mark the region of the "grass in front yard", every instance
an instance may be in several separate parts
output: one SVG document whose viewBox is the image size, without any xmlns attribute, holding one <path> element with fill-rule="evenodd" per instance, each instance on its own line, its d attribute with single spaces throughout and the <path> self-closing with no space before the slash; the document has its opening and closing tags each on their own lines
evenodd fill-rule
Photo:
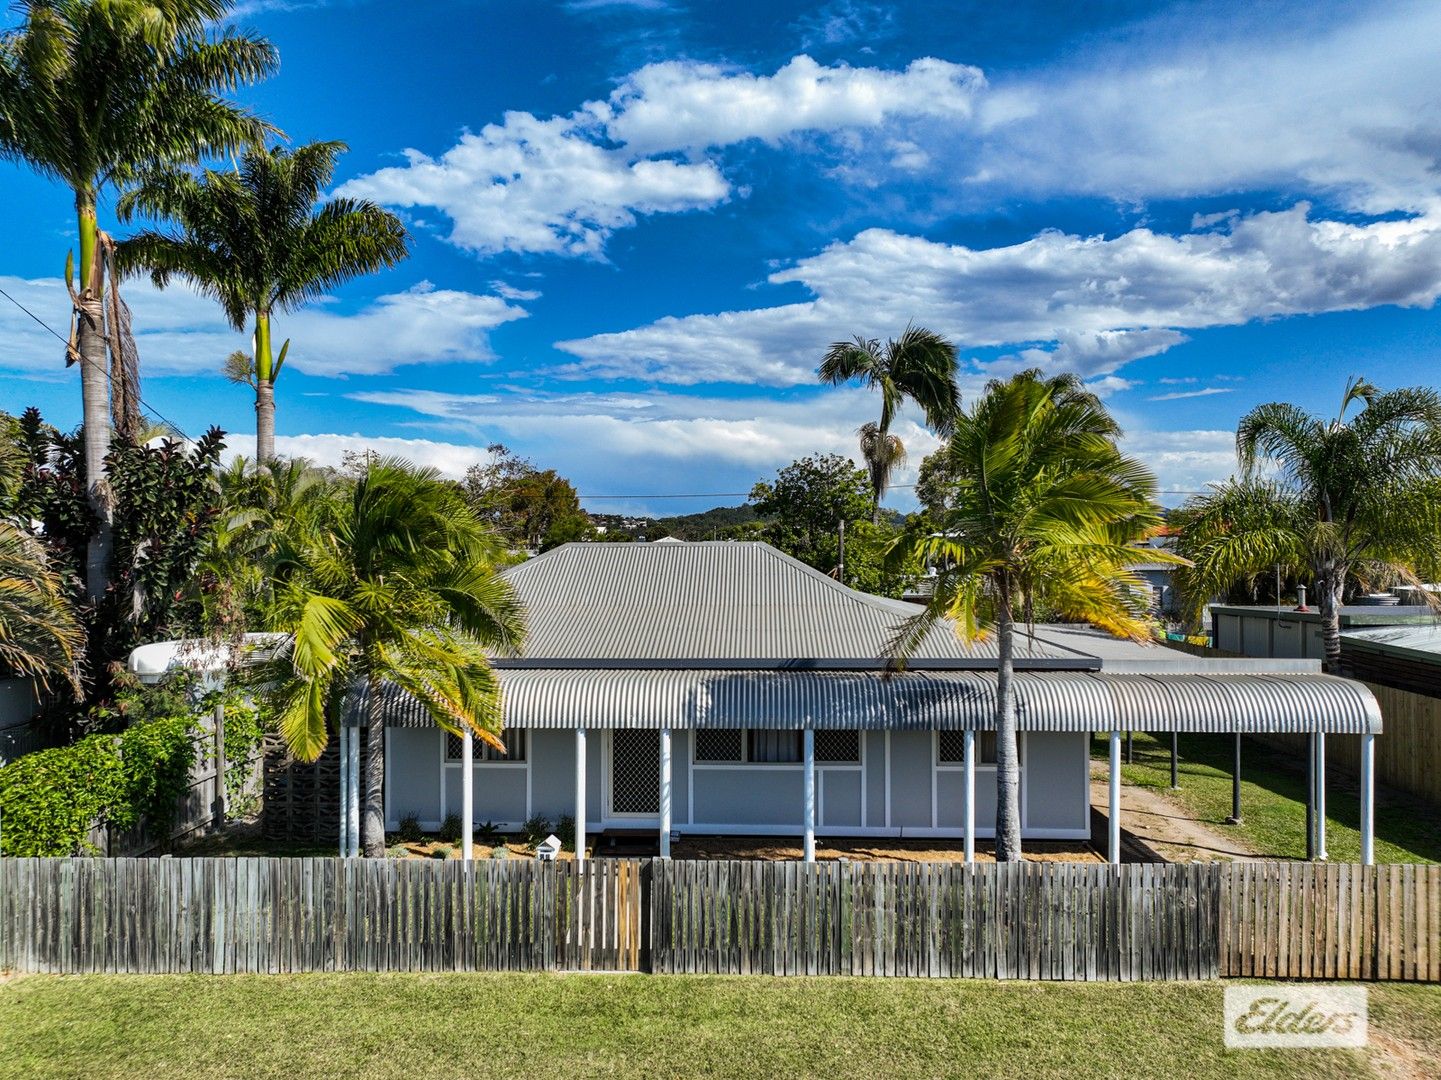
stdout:
<svg viewBox="0 0 1441 1080">
<path fill-rule="evenodd" d="M 515 975 L 353 975 L 291 976 L 28 976 L 0 985 L 0 1076 L 9 1077 L 380 1077 L 582 1077 L 603 1075 L 741 1077 L 1063 1076 L 1072 1079 L 1184 1074 L 1188 1080 L 1239 1075 L 1288 1078 L 1377 1076 L 1402 1061 L 1435 1061 L 1441 1052 L 1441 987 L 1372 987 L 1373 1046 L 1365 1051 L 1226 1051 L 1222 1044 L 1221 983 L 1095 985 L 865 979 Z"/>
<path fill-rule="evenodd" d="M 1179 791 L 1170 791 L 1170 736 L 1138 734 L 1134 736 L 1133 764 L 1125 765 L 1123 736 L 1123 782 L 1158 789 L 1177 799 L 1195 818 L 1224 830 L 1236 830 L 1243 842 L 1264 856 L 1305 859 L 1305 761 L 1249 738 L 1242 745 L 1242 825 L 1231 826 L 1224 824 L 1231 811 L 1232 736 L 1180 735 Z M 1381 862 L 1441 863 L 1441 814 L 1408 796 L 1378 789 L 1376 808 L 1376 861 Z M 1327 773 L 1327 849 L 1331 861 L 1352 862 L 1360 860 L 1359 795 L 1356 782 L 1333 767 Z M 1105 762 L 1108 752 L 1107 738 L 1099 736 L 1092 744 L 1093 757 Z"/>
</svg>

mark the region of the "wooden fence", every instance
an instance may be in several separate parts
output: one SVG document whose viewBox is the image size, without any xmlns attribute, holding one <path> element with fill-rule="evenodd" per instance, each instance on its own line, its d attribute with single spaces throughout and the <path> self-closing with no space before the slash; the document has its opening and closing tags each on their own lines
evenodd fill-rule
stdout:
<svg viewBox="0 0 1441 1080">
<path fill-rule="evenodd" d="M 27 972 L 214 972 L 569 970 L 1002 978 L 1091 981 L 1200 979 L 1224 976 L 1441 981 L 1441 867 L 1279 863 L 1101 865 L 1057 863 L 1006 865 L 721 862 L 594 859 L 580 867 L 574 862 L 165 858 L 161 859 L 0 859 L 0 969 Z"/>
<path fill-rule="evenodd" d="M 1216 978 L 1220 877 L 1206 864 L 1110 866 L 1068 863 L 988 865 L 869 863 L 674 862 L 655 875 L 652 887 L 652 960 L 654 971 L 812 975 L 831 974 L 1103 981 Z"/>
<path fill-rule="evenodd" d="M 484 862 L 310 858 L 78 859 L 0 859 L 0 969 L 55 973 L 120 972 L 286 973 L 311 971 L 640 970 L 642 865 L 636 861 L 592 861 L 581 874 L 574 863 L 541 864 L 523 860 Z"/>
</svg>

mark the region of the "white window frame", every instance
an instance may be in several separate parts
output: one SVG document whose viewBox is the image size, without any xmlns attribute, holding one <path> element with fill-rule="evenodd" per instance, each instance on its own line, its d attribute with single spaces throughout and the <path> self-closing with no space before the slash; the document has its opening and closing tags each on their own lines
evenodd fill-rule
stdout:
<svg viewBox="0 0 1441 1080">
<path fill-rule="evenodd" d="M 690 767 L 697 770 L 754 769 L 804 769 L 804 757 L 793 762 L 760 762 L 749 760 L 750 743 L 749 734 L 752 730 L 766 731 L 775 729 L 742 727 L 737 729 L 741 734 L 741 758 L 725 760 L 699 760 L 696 756 L 698 740 L 695 736 L 700 729 L 692 729 L 690 741 Z M 864 768 L 865 758 L 865 730 L 855 728 L 858 741 L 858 761 L 824 761 L 817 756 L 815 763 L 816 770 L 831 769 L 855 770 Z"/>
</svg>

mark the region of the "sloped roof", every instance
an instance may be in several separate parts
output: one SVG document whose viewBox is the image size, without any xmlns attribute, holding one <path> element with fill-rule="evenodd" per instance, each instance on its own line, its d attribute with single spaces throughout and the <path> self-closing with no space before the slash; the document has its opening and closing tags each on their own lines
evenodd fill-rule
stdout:
<svg viewBox="0 0 1441 1080">
<path fill-rule="evenodd" d="M 569 543 L 505 571 L 528 611 L 528 640 L 519 661 L 500 661 L 505 666 L 570 666 L 569 661 L 603 661 L 612 666 L 757 666 L 782 667 L 878 665 L 899 625 L 921 609 L 913 605 L 855 591 L 763 542 L 707 542 Z M 934 628 L 910 663 L 922 667 L 928 662 L 994 667 L 994 641 L 966 646 L 946 624 Z M 1062 645 L 1025 636 L 1017 645 L 1017 666 L 1095 668 L 1094 659 Z"/>
</svg>

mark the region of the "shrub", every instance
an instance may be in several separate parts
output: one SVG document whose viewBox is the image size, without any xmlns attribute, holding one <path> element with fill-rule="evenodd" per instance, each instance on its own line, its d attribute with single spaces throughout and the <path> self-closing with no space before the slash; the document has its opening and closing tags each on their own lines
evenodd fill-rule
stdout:
<svg viewBox="0 0 1441 1080">
<path fill-rule="evenodd" d="M 441 840 L 448 843 L 457 843 L 461 840 L 462 826 L 460 815 L 456 813 L 449 813 L 443 821 L 438 835 Z"/>
<path fill-rule="evenodd" d="M 562 815 L 558 820 L 555 831 L 556 836 L 560 839 L 564 850 L 573 851 L 575 847 L 576 835 L 576 821 L 572 815 Z"/>
<path fill-rule="evenodd" d="M 445 860 L 450 857 L 451 849 L 448 845 L 441 845 L 432 850 L 431 855 L 432 859 Z"/>
<path fill-rule="evenodd" d="M 536 847 L 550 835 L 554 830 L 553 824 L 550 819 L 541 814 L 535 813 L 522 825 L 522 834 L 527 844 L 532 847 Z"/>
<path fill-rule="evenodd" d="M 503 846 L 495 846 L 491 852 L 490 858 L 494 860 L 504 860 L 510 857 L 508 849 Z"/>
<path fill-rule="evenodd" d="M 0 769 L 0 853 L 15 856 L 63 857 L 95 850 L 86 837 L 93 824 L 126 831 L 144 819 L 159 833 L 167 830 L 175 815 L 178 800 L 189 787 L 189 774 L 195 760 L 196 721 L 187 715 L 137 723 L 118 735 L 90 735 L 68 746 L 28 754 Z"/>
<path fill-rule="evenodd" d="M 500 836 L 498 826 L 494 822 L 488 821 L 477 827 L 476 842 L 482 845 L 492 846 L 499 842 Z"/>
<path fill-rule="evenodd" d="M 419 843 L 423 836 L 417 813 L 411 812 L 401 818 L 397 832 L 398 838 L 405 843 Z"/>
</svg>

